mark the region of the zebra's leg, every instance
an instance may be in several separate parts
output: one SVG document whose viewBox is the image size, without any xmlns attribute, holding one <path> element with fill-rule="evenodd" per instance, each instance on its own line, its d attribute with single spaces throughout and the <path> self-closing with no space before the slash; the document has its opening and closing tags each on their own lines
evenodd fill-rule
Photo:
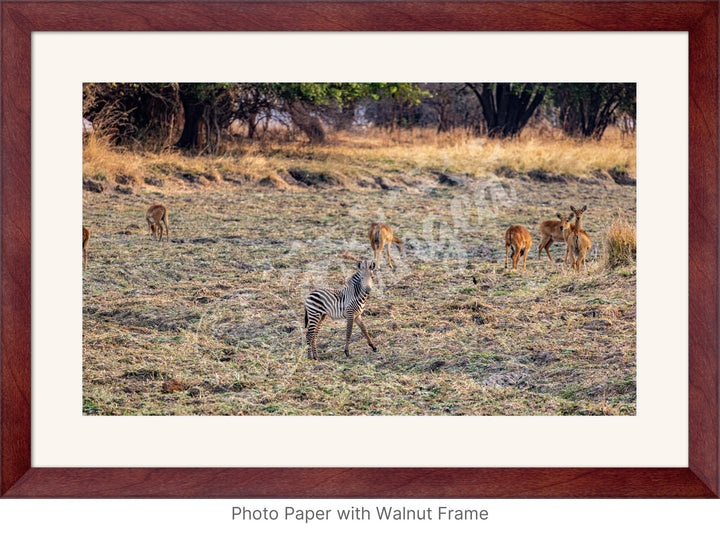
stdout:
<svg viewBox="0 0 720 535">
<path fill-rule="evenodd" d="M 314 358 L 319 360 L 316 343 L 317 335 L 319 332 L 320 328 L 326 319 L 327 317 L 326 313 L 319 318 L 315 331 L 315 335 L 313 339 L 313 344 Z"/>
<path fill-rule="evenodd" d="M 310 319 L 309 317 L 307 327 L 306 340 L 308 347 L 307 359 L 313 359 L 313 347 L 314 337 L 313 333 L 315 328 L 314 318 Z"/>
<path fill-rule="evenodd" d="M 368 331 L 360 315 L 359 315 L 354 319 L 363 334 L 366 338 L 370 347 L 376 352 L 377 348 L 373 343 Z"/>
<path fill-rule="evenodd" d="M 349 344 L 352 332 L 354 320 L 354 317 L 350 311 L 347 317 L 347 329 L 346 333 L 345 356 L 349 358 Z"/>
<path fill-rule="evenodd" d="M 319 315 L 308 315 L 308 323 L 306 339 L 308 346 L 308 359 L 318 359 L 316 344 L 317 335 L 320 327 L 325 319 L 325 315 L 317 316 Z"/>
</svg>

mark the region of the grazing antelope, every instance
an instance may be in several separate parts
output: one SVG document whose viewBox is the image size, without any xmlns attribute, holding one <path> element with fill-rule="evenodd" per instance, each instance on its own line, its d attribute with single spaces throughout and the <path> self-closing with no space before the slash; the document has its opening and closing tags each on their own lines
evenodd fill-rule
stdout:
<svg viewBox="0 0 720 535">
<path fill-rule="evenodd" d="M 162 241 L 163 229 L 162 223 L 164 222 L 166 235 L 166 241 L 169 241 L 168 212 L 166 208 L 160 204 L 154 204 L 148 208 L 146 215 L 146 220 L 149 227 L 151 238 L 154 234 L 158 241 Z"/>
<path fill-rule="evenodd" d="M 549 250 L 554 241 L 561 243 L 566 243 L 566 234 L 560 228 L 563 216 L 558 213 L 556 215 L 559 220 L 550 220 L 544 221 L 540 224 L 539 228 L 541 236 L 541 241 L 538 250 L 538 260 L 540 260 L 542 251 L 544 250 L 552 263 L 553 259 L 550 254 Z M 567 247 L 566 249 L 565 262 L 567 262 L 568 258 Z M 571 214 L 570 219 L 575 215 Z"/>
<path fill-rule="evenodd" d="M 345 354 L 349 358 L 349 343 L 353 327 L 353 322 L 357 324 L 373 351 L 377 350 L 361 317 L 366 300 L 370 293 L 372 286 L 373 271 L 376 267 L 376 262 L 362 261 L 357 264 L 358 271 L 349 279 L 345 287 L 340 290 L 325 288 L 316 289 L 305 299 L 305 326 L 307 330 L 308 358 L 318 359 L 316 343 L 317 334 L 322 324 L 329 315 L 333 319 L 345 319 L 347 323 Z"/>
<path fill-rule="evenodd" d="M 87 268 L 86 267 L 87 261 L 87 247 L 90 235 L 90 231 L 84 226 L 82 228 L 82 238 L 83 260 L 83 269 Z"/>
<path fill-rule="evenodd" d="M 592 245 L 591 240 L 586 232 L 582 228 L 582 214 L 588 209 L 586 204 L 582 209 L 577 210 L 571 205 L 571 209 L 576 220 L 575 224 L 566 223 L 569 227 L 569 232 L 567 235 L 567 251 L 573 268 L 578 272 L 580 271 L 580 263 L 585 268 L 586 255 Z M 563 231 L 567 230 L 564 223 L 562 226 Z"/>
<path fill-rule="evenodd" d="M 525 268 L 528 252 L 532 244 L 532 238 L 528 230 L 519 225 L 511 225 L 507 230 L 505 235 L 506 257 L 505 267 L 507 270 L 508 264 L 508 254 L 510 249 L 512 249 L 512 265 L 513 269 L 517 269 L 518 262 L 521 256 L 524 255 L 523 270 Z"/>
<path fill-rule="evenodd" d="M 379 265 L 379 257 L 384 247 L 387 245 L 387 255 L 389 264 L 392 269 L 394 269 L 390 255 L 390 247 L 393 242 L 398 246 L 401 254 L 403 253 L 403 243 L 401 239 L 394 236 L 393 232 L 388 225 L 376 222 L 372 224 L 369 230 L 369 238 L 371 246 L 375 254 L 375 261 L 376 265 Z"/>
</svg>

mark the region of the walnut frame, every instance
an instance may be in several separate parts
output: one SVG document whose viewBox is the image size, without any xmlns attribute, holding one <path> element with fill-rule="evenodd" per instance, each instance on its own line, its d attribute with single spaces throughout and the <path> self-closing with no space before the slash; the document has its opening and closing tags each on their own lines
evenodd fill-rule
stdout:
<svg viewBox="0 0 720 535">
<path fill-rule="evenodd" d="M 548 498 L 651 497 L 719 497 L 718 397 L 718 71 L 718 2 L 591 2 L 542 0 L 519 2 L 397 2 L 376 1 L 340 2 L 124 2 L 2 2 L 2 91 L 0 215 L 1 220 L 0 383 L 0 497 L 253 498 L 405 498 L 544 497 Z M 101 468 L 35 468 L 31 467 L 30 384 L 30 36 L 33 31 L 171 31 L 687 31 L 689 36 L 689 217 L 702 220 L 712 235 L 689 234 L 689 359 L 689 460 L 687 468 Z"/>
</svg>

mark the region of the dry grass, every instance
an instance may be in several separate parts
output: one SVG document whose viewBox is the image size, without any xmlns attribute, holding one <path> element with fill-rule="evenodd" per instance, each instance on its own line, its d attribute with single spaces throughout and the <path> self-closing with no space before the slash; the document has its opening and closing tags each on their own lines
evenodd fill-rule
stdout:
<svg viewBox="0 0 720 535">
<path fill-rule="evenodd" d="M 124 154 L 128 166 L 137 164 L 138 181 L 164 165 L 165 187 L 138 186 L 128 195 L 107 188 L 103 193 L 84 192 L 84 223 L 93 232 L 84 279 L 83 397 L 84 414 L 456 414 L 635 414 L 635 264 L 608 270 L 598 259 L 604 255 L 601 235 L 619 211 L 635 214 L 635 187 L 575 180 L 564 184 L 473 173 L 463 187 L 442 186 L 433 173 L 407 170 L 420 162 L 432 168 L 445 150 L 449 167 L 466 171 L 486 165 L 465 141 L 458 147 L 373 147 L 374 140 L 365 140 L 365 147 L 348 148 L 342 139 L 322 148 L 290 144 L 266 155 L 247 150 L 243 155 L 194 159 L 172 153 L 158 155 Z M 365 322 L 380 350 L 373 354 L 355 329 L 348 358 L 343 355 L 344 325 L 328 321 L 318 336 L 319 361 L 307 360 L 302 323 L 302 300 L 315 285 L 341 286 L 358 259 L 372 255 L 366 231 L 371 221 L 384 219 L 405 242 L 406 255 L 393 251 L 394 272 L 381 257 L 376 286 L 368 302 Z M 539 243 L 537 224 L 572 204 L 589 204 L 583 225 L 596 244 L 588 256 L 588 271 L 579 275 L 534 254 Z M 261 188 L 228 180 L 244 169 L 283 169 L 300 163 L 348 180 L 334 187 L 278 189 L 272 182 Z M 504 232 L 509 224 L 521 224 L 532 232 L 534 244 L 526 271 L 504 271 Z M 144 222 L 145 209 L 156 201 L 170 209 L 171 243 L 151 241 Z M 191 169 L 200 174 L 217 170 L 224 180 L 187 181 L 180 176 Z M 361 187 L 374 174 L 395 182 L 396 189 Z M 562 258 L 562 246 L 554 246 L 553 256 Z"/>
<path fill-rule="evenodd" d="M 418 178 L 430 173 L 443 172 L 472 176 L 486 176 L 506 168 L 519 172 L 542 171 L 555 174 L 588 177 L 599 171 L 620 170 L 635 175 L 635 144 L 633 139 L 624 139 L 615 133 L 609 133 L 601 143 L 583 141 L 530 132 L 522 138 L 511 140 L 495 140 L 474 137 L 461 131 L 437 135 L 431 130 L 414 130 L 391 133 L 373 130 L 362 134 L 338 133 L 331 135 L 327 144 L 313 147 L 302 142 L 272 141 L 246 142 L 228 146 L 224 155 L 190 157 L 178 151 L 168 150 L 157 153 L 141 153 L 112 148 L 100 136 L 92 136 L 87 140 L 84 152 L 83 176 L 113 183 L 152 184 L 174 182 L 176 186 L 183 185 L 178 176 L 195 176 L 202 184 L 215 182 L 223 178 L 236 182 L 253 184 L 265 181 L 279 187 L 292 189 L 293 179 L 288 179 L 289 171 L 298 168 L 310 173 L 331 176 L 336 184 L 349 188 L 372 184 L 379 178 L 411 186 Z"/>
<path fill-rule="evenodd" d="M 388 160 L 401 163 L 405 170 L 431 168 L 472 175 L 486 175 L 506 166 L 520 172 L 540 170 L 557 174 L 567 174 L 579 176 L 590 176 L 594 170 L 622 169 L 634 175 L 636 162 L 634 141 L 610 134 L 600 143 L 546 135 L 529 133 L 521 138 L 502 140 L 474 137 L 462 132 L 455 132 L 437 135 L 427 130 L 413 130 L 395 134 L 373 135 L 374 142 L 358 147 L 353 136 L 341 136 L 339 145 L 350 160 L 355 161 L 381 162 Z M 325 154 L 330 157 L 332 148 Z"/>
<path fill-rule="evenodd" d="M 603 239 L 604 247 L 604 252 L 603 256 L 606 265 L 612 268 L 623 265 L 631 265 L 635 263 L 637 246 L 636 241 L 636 225 L 624 219 L 615 219 L 610 224 L 604 233 Z"/>
</svg>

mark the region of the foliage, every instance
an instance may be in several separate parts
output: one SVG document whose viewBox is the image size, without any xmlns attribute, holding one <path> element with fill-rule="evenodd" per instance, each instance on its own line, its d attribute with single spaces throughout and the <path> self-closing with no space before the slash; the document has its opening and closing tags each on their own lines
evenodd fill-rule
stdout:
<svg viewBox="0 0 720 535">
<path fill-rule="evenodd" d="M 621 120 L 625 131 L 634 128 L 635 104 L 635 85 L 617 83 L 567 84 L 511 83 L 330 83 L 86 83 L 83 88 L 83 115 L 93 123 L 94 129 L 115 144 L 127 145 L 139 144 L 146 148 L 175 146 L 193 151 L 218 152 L 230 135 L 239 136 L 243 124 L 249 140 L 275 126 L 284 126 L 294 132 L 301 131 L 312 144 L 323 143 L 328 125 L 340 130 L 376 125 L 392 131 L 430 126 L 441 133 L 460 128 L 473 134 L 499 138 L 517 137 L 541 110 L 549 125 L 559 127 L 570 135 L 600 139 L 608 125 Z"/>
<path fill-rule="evenodd" d="M 636 85 L 632 83 L 575 83 L 573 84 L 555 84 L 553 88 L 553 98 L 559 112 L 559 119 L 564 131 L 570 135 L 586 137 L 598 140 L 602 138 L 605 129 L 611 124 L 618 114 L 630 115 L 635 118 L 636 98 Z"/>
</svg>

